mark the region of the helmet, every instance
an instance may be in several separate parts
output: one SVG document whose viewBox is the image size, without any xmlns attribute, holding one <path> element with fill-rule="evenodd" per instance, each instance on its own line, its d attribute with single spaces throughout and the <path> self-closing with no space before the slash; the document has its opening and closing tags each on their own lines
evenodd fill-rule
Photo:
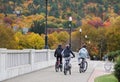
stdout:
<svg viewBox="0 0 120 82">
<path fill-rule="evenodd" d="M 87 46 L 84 44 L 82 47 L 86 48 Z"/>
<path fill-rule="evenodd" d="M 61 48 L 63 46 L 60 44 L 59 43 L 58 48 Z"/>
<path fill-rule="evenodd" d="M 71 47 L 69 46 L 71 45 L 67 44 L 66 47 L 68 49 Z"/>
</svg>

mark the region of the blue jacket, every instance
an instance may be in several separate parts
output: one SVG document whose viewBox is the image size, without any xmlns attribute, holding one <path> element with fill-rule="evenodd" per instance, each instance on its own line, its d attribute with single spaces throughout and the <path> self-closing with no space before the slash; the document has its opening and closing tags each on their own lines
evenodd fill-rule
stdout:
<svg viewBox="0 0 120 82">
<path fill-rule="evenodd" d="M 88 52 L 86 48 L 81 48 L 79 51 L 79 56 L 77 57 L 86 58 L 89 56 Z"/>
</svg>

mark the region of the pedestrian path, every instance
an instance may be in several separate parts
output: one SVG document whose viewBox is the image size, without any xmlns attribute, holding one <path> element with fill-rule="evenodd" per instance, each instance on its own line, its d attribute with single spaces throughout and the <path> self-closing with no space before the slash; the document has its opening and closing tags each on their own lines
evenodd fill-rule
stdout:
<svg viewBox="0 0 120 82">
<path fill-rule="evenodd" d="M 107 71 L 106 73 L 103 67 L 104 63 L 105 62 L 97 61 L 92 61 L 88 60 L 88 68 L 86 72 L 84 73 L 79 73 L 79 68 L 78 64 L 77 59 L 73 59 L 72 62 L 73 60 L 72 65 L 72 73 L 70 76 L 69 74 L 65 75 L 64 74 L 63 72 L 55 72 L 54 66 L 44 69 L 40 70 L 27 74 L 23 75 L 10 79 L 3 81 L 4 82 L 80 82 L 78 81 L 83 82 L 94 82 L 95 77 L 105 74 L 109 73 Z"/>
<path fill-rule="evenodd" d="M 88 82 L 94 82 L 94 79 L 97 77 L 107 74 L 111 74 L 113 70 L 112 68 L 110 72 L 109 70 L 109 72 L 104 69 L 104 66 L 105 62 L 100 61 L 94 69 L 94 70 L 89 79 Z"/>
</svg>

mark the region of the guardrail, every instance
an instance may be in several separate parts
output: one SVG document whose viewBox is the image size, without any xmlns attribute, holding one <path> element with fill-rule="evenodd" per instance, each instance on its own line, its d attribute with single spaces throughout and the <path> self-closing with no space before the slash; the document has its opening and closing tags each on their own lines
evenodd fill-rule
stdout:
<svg viewBox="0 0 120 82">
<path fill-rule="evenodd" d="M 30 72 L 38 70 L 49 66 L 54 65 L 55 61 L 54 54 L 54 50 L 46 49 L 40 50 L 30 49 L 18 50 L 14 50 L 0 49 L 0 81 L 1 81 L 17 76 L 27 73 L 31 73 Z"/>
</svg>

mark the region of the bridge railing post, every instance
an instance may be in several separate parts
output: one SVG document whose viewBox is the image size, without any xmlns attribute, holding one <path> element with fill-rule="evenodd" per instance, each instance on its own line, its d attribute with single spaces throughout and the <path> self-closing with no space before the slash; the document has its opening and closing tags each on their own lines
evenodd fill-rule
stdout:
<svg viewBox="0 0 120 82">
<path fill-rule="evenodd" d="M 50 49 L 48 49 L 47 51 L 48 59 L 48 63 L 50 60 Z"/>
<path fill-rule="evenodd" d="M 34 71 L 34 65 L 35 61 L 34 57 L 35 53 L 35 49 L 30 49 L 30 58 L 31 70 Z"/>
<path fill-rule="evenodd" d="M 5 79 L 6 77 L 6 62 L 7 50 L 6 48 L 2 48 L 1 50 L 0 48 L 0 81 Z"/>
</svg>

